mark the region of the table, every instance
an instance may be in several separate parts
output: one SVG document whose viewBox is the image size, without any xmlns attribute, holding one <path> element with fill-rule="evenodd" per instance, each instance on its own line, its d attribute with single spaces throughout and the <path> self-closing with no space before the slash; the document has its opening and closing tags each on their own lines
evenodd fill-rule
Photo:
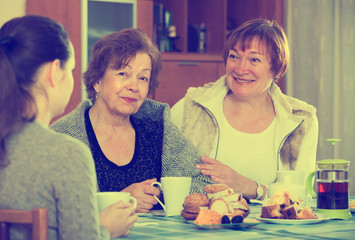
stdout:
<svg viewBox="0 0 355 240">
<path fill-rule="evenodd" d="M 247 228 L 237 230 L 235 229 L 213 229 L 209 230 L 203 229 L 197 229 L 190 221 L 186 221 L 182 216 L 165 217 L 152 214 L 140 215 L 138 221 L 131 230 L 130 235 L 124 239 L 155 239 L 159 240 L 166 239 L 176 240 L 187 239 L 228 239 L 279 239 L 308 239 L 312 240 L 317 239 L 355 239 L 355 212 L 350 220 L 328 220 L 320 223 L 304 225 L 287 225 L 263 223 Z M 261 208 L 261 204 L 250 204 L 251 212 L 249 217 L 253 217 L 260 216 Z"/>
</svg>

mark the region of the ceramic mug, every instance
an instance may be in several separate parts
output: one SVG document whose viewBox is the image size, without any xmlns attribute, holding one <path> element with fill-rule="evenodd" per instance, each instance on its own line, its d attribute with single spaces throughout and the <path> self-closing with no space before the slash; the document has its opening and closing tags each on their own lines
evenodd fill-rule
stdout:
<svg viewBox="0 0 355 240">
<path fill-rule="evenodd" d="M 137 200 L 127 192 L 97 192 L 96 195 L 98 203 L 98 207 L 99 211 L 100 212 L 107 207 L 121 200 L 125 203 L 127 204 L 130 202 L 132 202 L 135 209 L 137 206 Z"/>
<path fill-rule="evenodd" d="M 155 196 L 157 200 L 163 208 L 167 216 L 171 216 L 180 215 L 183 208 L 183 203 L 185 199 L 190 193 L 191 181 L 191 177 L 162 177 L 161 182 L 155 182 L 150 185 L 159 185 L 163 192 L 164 199 L 165 205 Z"/>
</svg>

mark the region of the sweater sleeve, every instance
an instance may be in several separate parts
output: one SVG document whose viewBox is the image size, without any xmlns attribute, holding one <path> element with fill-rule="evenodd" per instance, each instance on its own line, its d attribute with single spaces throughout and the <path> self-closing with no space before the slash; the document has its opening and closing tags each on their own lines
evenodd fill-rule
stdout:
<svg viewBox="0 0 355 240">
<path fill-rule="evenodd" d="M 74 138 L 79 140 L 86 145 L 89 146 L 89 143 L 85 125 L 85 112 L 88 108 L 92 106 L 91 102 L 88 100 L 83 100 L 85 101 L 81 102 L 79 106 L 70 113 L 62 117 L 49 126 L 53 130 L 59 133 L 62 133 L 70 136 Z"/>
<path fill-rule="evenodd" d="M 209 176 L 202 175 L 199 170 L 194 166 L 200 162 L 201 164 L 200 155 L 197 149 L 184 137 L 179 129 L 171 122 L 170 117 L 170 113 L 169 108 L 166 108 L 164 115 L 164 137 L 162 159 L 162 176 L 189 176 L 192 178 L 191 189 L 191 193 L 196 192 L 203 192 L 203 186 L 214 183 Z"/>
<path fill-rule="evenodd" d="M 95 193 L 96 187 L 96 176 L 93 159 L 88 148 L 77 141 L 72 140 L 66 145 L 62 144 L 60 149 L 66 149 L 56 153 L 57 161 L 61 162 L 52 176 L 56 180 L 51 182 L 54 184 L 53 189 L 56 201 L 59 239 L 106 239 L 110 239 L 110 235 L 108 230 L 100 225 L 99 220 L 99 214 L 97 206 L 97 202 Z"/>
</svg>

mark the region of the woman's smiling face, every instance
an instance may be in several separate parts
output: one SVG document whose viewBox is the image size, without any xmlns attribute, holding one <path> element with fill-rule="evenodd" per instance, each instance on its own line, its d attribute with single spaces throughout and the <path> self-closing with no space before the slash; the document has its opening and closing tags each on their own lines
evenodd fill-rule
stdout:
<svg viewBox="0 0 355 240">
<path fill-rule="evenodd" d="M 106 108 L 107 112 L 118 116 L 127 117 L 137 112 L 143 103 L 147 96 L 149 88 L 149 84 L 151 72 L 151 60 L 148 54 L 144 53 L 137 53 L 136 56 L 129 60 L 128 64 L 120 69 L 116 70 L 111 67 L 107 69 L 102 79 L 94 87 L 98 95 L 95 105 L 99 105 L 102 107 Z"/>
<path fill-rule="evenodd" d="M 263 43 L 260 42 L 256 37 L 250 41 L 249 47 L 247 44 L 245 50 L 241 49 L 241 44 L 237 43 L 229 52 L 228 58 L 226 64 L 226 82 L 233 93 L 238 97 L 244 99 L 248 99 L 266 94 L 268 94 L 268 90 L 275 76 L 271 69 L 271 60 L 268 52 Z"/>
</svg>

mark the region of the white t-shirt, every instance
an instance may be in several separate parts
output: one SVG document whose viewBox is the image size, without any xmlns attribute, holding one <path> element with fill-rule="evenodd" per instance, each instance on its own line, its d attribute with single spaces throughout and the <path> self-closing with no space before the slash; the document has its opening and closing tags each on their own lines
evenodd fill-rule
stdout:
<svg viewBox="0 0 355 240">
<path fill-rule="evenodd" d="M 275 127 L 277 123 L 276 118 L 275 118 L 265 131 L 255 134 L 241 132 L 235 129 L 230 125 L 225 116 L 223 110 L 223 102 L 225 95 L 218 96 L 219 101 L 213 101 L 214 103 L 209 102 L 208 106 L 209 108 L 216 118 L 220 129 L 220 135 L 217 154 L 217 160 L 229 166 L 237 172 L 246 177 L 263 184 L 273 184 L 276 178 L 277 166 L 277 160 L 274 155 L 273 148 Z"/>
</svg>

